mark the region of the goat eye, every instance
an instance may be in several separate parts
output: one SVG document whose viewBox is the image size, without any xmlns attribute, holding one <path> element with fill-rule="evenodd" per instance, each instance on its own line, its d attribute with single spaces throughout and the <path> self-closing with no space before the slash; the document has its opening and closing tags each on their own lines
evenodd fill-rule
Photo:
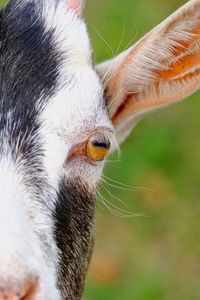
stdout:
<svg viewBox="0 0 200 300">
<path fill-rule="evenodd" d="M 95 161 L 102 161 L 108 153 L 110 148 L 110 141 L 105 137 L 98 135 L 100 136 L 94 136 L 90 138 L 87 144 L 87 148 L 86 149 L 87 153 L 87 157 Z"/>
</svg>

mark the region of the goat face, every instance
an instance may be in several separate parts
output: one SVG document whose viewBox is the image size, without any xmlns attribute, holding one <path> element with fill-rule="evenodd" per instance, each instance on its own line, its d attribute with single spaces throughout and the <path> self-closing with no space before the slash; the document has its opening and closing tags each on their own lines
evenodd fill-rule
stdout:
<svg viewBox="0 0 200 300">
<path fill-rule="evenodd" d="M 66 6 L 66 1 L 27 1 L 11 1 L 1 13 L 1 50 L 0 59 L 1 63 L 0 132 L 1 137 L 0 146 L 1 155 L 0 166 L 0 189 L 1 193 L 0 210 L 0 286 L 3 299 L 3 293 L 19 292 L 26 283 L 36 295 L 37 299 L 60 299 L 60 289 L 63 299 L 79 299 L 92 247 L 92 232 L 94 213 L 94 190 L 101 174 L 103 165 L 102 160 L 109 146 L 109 140 L 113 130 L 105 104 L 103 90 L 98 77 L 92 67 L 90 46 L 84 23 L 70 5 L 70 0 Z M 96 152 L 98 157 L 93 158 Z"/>
<path fill-rule="evenodd" d="M 0 148 L 0 274 L 0 299 L 34 299 L 39 300 L 80 299 L 93 243 L 94 204 L 95 190 L 101 175 L 104 159 L 113 140 L 113 128 L 117 142 L 121 142 L 144 113 L 184 98 L 199 87 L 200 17 L 200 0 L 191 0 L 186 5 L 147 35 L 135 45 L 114 59 L 98 66 L 95 72 L 92 65 L 90 45 L 85 26 L 81 18 L 82 0 L 12 0 L 0 15 Z"/>
</svg>

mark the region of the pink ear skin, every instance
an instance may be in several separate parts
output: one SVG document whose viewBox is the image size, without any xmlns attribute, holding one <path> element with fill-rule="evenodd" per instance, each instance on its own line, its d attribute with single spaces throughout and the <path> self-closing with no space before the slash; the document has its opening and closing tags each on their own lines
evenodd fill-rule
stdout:
<svg viewBox="0 0 200 300">
<path fill-rule="evenodd" d="M 81 0 L 68 0 L 67 3 L 67 9 L 68 9 L 74 12 L 77 17 L 80 18 L 82 17 L 82 15 L 83 1 Z"/>
<path fill-rule="evenodd" d="M 101 78 L 107 92 L 108 108 L 111 119 L 118 135 L 118 138 L 121 142 L 131 130 L 132 127 L 140 117 L 149 112 L 176 102 L 185 98 L 200 88 L 200 0 L 190 0 L 181 8 L 149 33 L 133 46 L 110 61 L 104 63 L 97 66 L 97 71 Z"/>
</svg>

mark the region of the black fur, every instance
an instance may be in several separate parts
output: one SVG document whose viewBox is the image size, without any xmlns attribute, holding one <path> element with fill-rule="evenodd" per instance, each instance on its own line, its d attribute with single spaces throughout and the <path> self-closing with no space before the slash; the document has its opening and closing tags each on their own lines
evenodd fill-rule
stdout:
<svg viewBox="0 0 200 300">
<path fill-rule="evenodd" d="M 53 38 L 53 32 L 49 32 L 45 31 L 44 23 L 38 15 L 34 2 L 11 1 L 3 11 L 0 18 L 1 24 L 0 70 L 0 109 L 1 113 L 0 126 L 0 132 L 5 131 L 8 133 L 10 146 L 18 153 L 22 154 L 29 159 L 31 154 L 34 150 L 34 143 L 38 142 L 35 136 L 40 125 L 38 122 L 38 112 L 48 101 L 53 94 L 56 88 L 60 58 L 60 54 L 57 53 Z M 15 148 L 17 141 L 20 149 Z"/>
<path fill-rule="evenodd" d="M 48 102 L 55 92 L 58 80 L 58 70 L 62 55 L 56 51 L 56 47 L 53 36 L 53 31 L 45 31 L 44 22 L 39 15 L 36 6 L 35 1 L 30 2 L 13 0 L 0 12 L 0 113 L 0 153 L 5 152 L 6 156 L 9 148 L 16 164 L 25 164 L 24 171 L 32 174 L 32 182 L 24 182 L 28 185 L 34 185 L 36 193 L 40 194 L 40 191 L 45 185 L 42 165 L 41 160 L 43 153 L 42 141 L 38 133 L 40 126 L 39 118 L 43 108 Z"/>
<path fill-rule="evenodd" d="M 59 200 L 57 203 L 55 214 L 55 234 L 57 245 L 61 252 L 59 283 L 59 287 L 62 292 L 63 300 L 80 300 L 83 290 L 85 278 L 93 247 L 93 235 L 95 210 L 94 199 L 94 194 L 88 192 L 90 188 L 81 183 L 80 177 L 71 182 L 67 182 L 64 177 L 60 184 Z"/>
<path fill-rule="evenodd" d="M 58 53 L 54 38 L 54 32 L 45 30 L 44 23 L 39 14 L 35 2 L 42 4 L 46 0 L 28 2 L 17 0 L 12 0 L 0 14 L 0 137 L 0 154 L 7 154 L 7 149 L 11 150 L 12 160 L 25 166 L 24 170 L 29 176 L 24 176 L 26 185 L 34 188 L 38 201 L 43 202 L 43 194 L 47 195 L 48 183 L 42 163 L 43 145 L 38 129 L 42 126 L 39 121 L 39 117 L 42 110 L 55 93 L 57 86 L 59 68 L 62 62 L 62 53 Z M 49 208 L 47 202 L 43 203 L 51 218 L 53 213 L 55 225 L 54 235 L 60 254 L 60 261 L 58 279 L 58 286 L 62 292 L 62 300 L 80 300 L 82 293 L 86 274 L 93 246 L 93 227 L 95 211 L 94 206 L 94 196 L 84 184 L 78 178 L 73 182 L 67 182 L 65 178 L 61 179 L 58 197 L 56 203 L 56 211 L 52 212 Z M 45 244 L 45 231 L 44 236 L 40 238 Z M 49 197 L 51 197 L 51 187 L 49 187 Z"/>
</svg>

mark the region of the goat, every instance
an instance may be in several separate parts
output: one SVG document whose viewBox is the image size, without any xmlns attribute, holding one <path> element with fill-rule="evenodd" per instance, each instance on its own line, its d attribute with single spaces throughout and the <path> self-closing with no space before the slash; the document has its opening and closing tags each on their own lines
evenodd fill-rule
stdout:
<svg viewBox="0 0 200 300">
<path fill-rule="evenodd" d="M 104 158 L 121 143 L 144 114 L 181 100 L 198 89 L 200 85 L 200 0 L 191 0 L 132 47 L 113 59 L 94 67 L 91 56 L 91 48 L 85 24 L 82 18 L 83 0 L 11 0 L 0 13 L 0 180 L 1 201 L 0 208 L 0 300 L 10 299 L 35 300 L 57 300 L 62 299 L 77 300 L 81 298 L 85 279 L 94 243 L 95 192 L 100 180 L 104 164 Z"/>
</svg>

